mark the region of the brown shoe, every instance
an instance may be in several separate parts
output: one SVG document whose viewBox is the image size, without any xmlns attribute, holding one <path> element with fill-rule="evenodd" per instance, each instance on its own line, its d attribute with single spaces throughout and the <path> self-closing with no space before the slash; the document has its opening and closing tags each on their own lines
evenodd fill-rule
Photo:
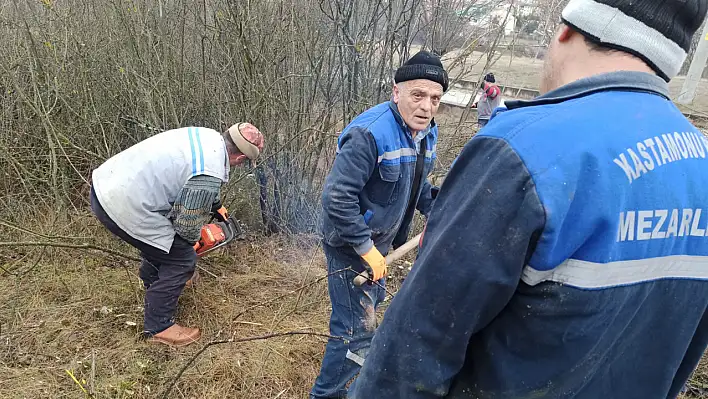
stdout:
<svg viewBox="0 0 708 399">
<path fill-rule="evenodd" d="M 201 280 L 201 278 L 198 269 L 194 271 L 193 275 L 187 282 L 185 286 L 185 288 L 191 288 L 199 284 Z"/>
<path fill-rule="evenodd" d="M 183 347 L 197 341 L 201 337 L 201 333 L 199 329 L 180 326 L 180 325 L 175 324 L 160 333 L 154 335 L 146 341 L 153 343 L 160 343 L 175 347 Z"/>
</svg>

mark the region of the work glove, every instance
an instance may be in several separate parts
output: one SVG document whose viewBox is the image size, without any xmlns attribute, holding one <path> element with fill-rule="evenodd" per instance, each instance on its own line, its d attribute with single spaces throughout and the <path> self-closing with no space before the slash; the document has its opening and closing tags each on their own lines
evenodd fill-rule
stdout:
<svg viewBox="0 0 708 399">
<path fill-rule="evenodd" d="M 223 206 L 220 200 L 217 200 L 212 206 L 211 212 L 214 218 L 219 221 L 224 222 L 228 219 L 228 213 L 227 209 Z"/>
<path fill-rule="evenodd" d="M 387 274 L 387 267 L 385 259 L 374 245 L 367 253 L 361 256 L 365 262 L 365 265 L 371 276 L 371 280 L 377 281 L 386 276 Z"/>
</svg>

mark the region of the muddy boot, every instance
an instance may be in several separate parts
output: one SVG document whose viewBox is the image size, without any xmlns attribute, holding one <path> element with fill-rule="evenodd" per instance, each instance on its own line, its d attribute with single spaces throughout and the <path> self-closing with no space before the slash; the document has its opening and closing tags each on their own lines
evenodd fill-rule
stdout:
<svg viewBox="0 0 708 399">
<path fill-rule="evenodd" d="M 174 347 L 183 347 L 197 341 L 201 337 L 201 333 L 199 329 L 180 326 L 180 325 L 175 324 L 160 333 L 154 335 L 146 341 L 153 343 L 159 343 L 168 345 Z"/>
<path fill-rule="evenodd" d="M 190 288 L 194 287 L 200 283 L 201 279 L 198 269 L 195 269 L 195 270 L 192 277 L 186 282 L 185 288 Z"/>
</svg>

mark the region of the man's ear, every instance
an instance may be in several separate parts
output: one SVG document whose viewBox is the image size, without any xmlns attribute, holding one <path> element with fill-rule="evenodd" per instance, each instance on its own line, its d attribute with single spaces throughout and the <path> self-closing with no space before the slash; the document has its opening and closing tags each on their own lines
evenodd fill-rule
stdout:
<svg viewBox="0 0 708 399">
<path fill-rule="evenodd" d="M 400 99 L 400 87 L 397 85 L 399 84 L 395 84 L 394 83 L 392 92 L 393 96 L 393 102 L 396 104 L 398 104 Z"/>
<path fill-rule="evenodd" d="M 233 166 L 241 165 L 247 161 L 250 160 L 244 154 L 240 154 L 235 156 L 234 155 L 230 155 L 229 157 L 230 165 Z"/>
<path fill-rule="evenodd" d="M 562 24 L 559 29 L 558 37 L 558 41 L 561 42 L 566 42 L 570 40 L 576 32 L 569 26 L 564 24 Z"/>
</svg>

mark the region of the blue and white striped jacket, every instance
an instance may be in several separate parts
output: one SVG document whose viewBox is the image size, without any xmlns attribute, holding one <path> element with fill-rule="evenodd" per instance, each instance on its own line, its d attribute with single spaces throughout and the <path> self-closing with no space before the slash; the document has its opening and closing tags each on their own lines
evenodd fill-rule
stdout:
<svg viewBox="0 0 708 399">
<path fill-rule="evenodd" d="M 359 254 L 367 253 L 374 244 L 384 255 L 391 246 L 395 247 L 404 243 L 409 232 L 412 218 L 404 218 L 413 186 L 413 180 L 417 156 L 415 143 L 394 102 L 385 102 L 369 109 L 358 116 L 347 126 L 338 139 L 338 152 L 323 189 L 322 200 L 324 211 L 322 229 L 325 244 L 335 247 L 351 247 Z M 418 211 L 427 216 L 438 188 L 432 187 L 427 178 L 433 167 L 436 156 L 438 129 L 433 121 L 421 145 L 426 147 L 426 159 L 423 175 L 425 179 L 416 196 Z"/>
</svg>

